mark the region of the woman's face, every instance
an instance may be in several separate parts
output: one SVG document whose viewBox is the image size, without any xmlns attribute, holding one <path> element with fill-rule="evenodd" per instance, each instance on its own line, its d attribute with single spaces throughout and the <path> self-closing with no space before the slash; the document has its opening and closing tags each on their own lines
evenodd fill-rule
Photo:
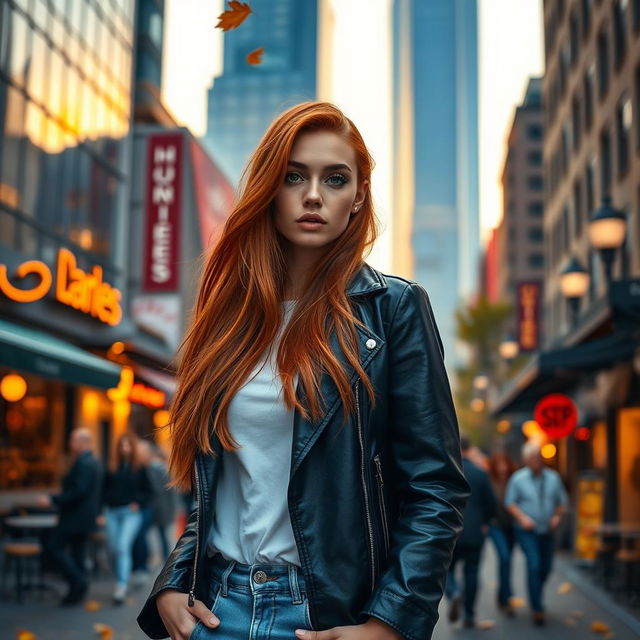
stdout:
<svg viewBox="0 0 640 640">
<path fill-rule="evenodd" d="M 339 237 L 347 227 L 350 219 L 361 208 L 369 181 L 357 179 L 356 152 L 349 142 L 337 134 L 329 131 L 302 132 L 297 138 L 291 151 L 286 176 L 274 200 L 276 228 L 287 241 L 296 248 L 321 249 Z M 304 220 L 305 215 L 309 217 L 309 221 Z"/>
<path fill-rule="evenodd" d="M 131 455 L 132 451 L 132 446 L 129 438 L 123 438 L 120 442 L 120 451 L 121 455 L 127 458 Z"/>
</svg>

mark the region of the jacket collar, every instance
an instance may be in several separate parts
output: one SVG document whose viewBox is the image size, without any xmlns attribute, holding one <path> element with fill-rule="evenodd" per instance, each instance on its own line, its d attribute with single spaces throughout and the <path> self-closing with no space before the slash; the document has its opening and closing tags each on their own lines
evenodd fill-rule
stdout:
<svg viewBox="0 0 640 640">
<path fill-rule="evenodd" d="M 373 268 L 364 261 L 362 267 L 355 273 L 347 287 L 347 296 L 354 296 L 365 295 L 370 293 L 387 289 L 387 281 L 383 274 Z"/>
</svg>

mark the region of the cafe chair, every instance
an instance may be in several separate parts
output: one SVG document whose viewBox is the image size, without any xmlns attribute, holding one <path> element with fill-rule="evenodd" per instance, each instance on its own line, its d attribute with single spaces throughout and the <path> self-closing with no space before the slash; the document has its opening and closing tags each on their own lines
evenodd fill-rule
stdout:
<svg viewBox="0 0 640 640">
<path fill-rule="evenodd" d="M 14 585 L 17 601 L 21 603 L 24 590 L 33 588 L 34 585 L 32 579 L 34 576 L 38 577 L 40 572 L 40 561 L 42 554 L 42 547 L 40 543 L 35 541 L 15 540 L 3 543 L 2 591 L 6 592 L 6 582 L 7 574 L 13 570 L 14 580 Z"/>
</svg>

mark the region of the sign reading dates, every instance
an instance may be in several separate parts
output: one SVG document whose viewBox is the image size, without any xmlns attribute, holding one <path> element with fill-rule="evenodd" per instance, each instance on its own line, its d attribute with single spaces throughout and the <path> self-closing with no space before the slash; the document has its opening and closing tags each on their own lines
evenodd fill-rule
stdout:
<svg viewBox="0 0 640 640">
<path fill-rule="evenodd" d="M 576 426 L 578 417 L 576 405 L 571 398 L 563 394 L 555 393 L 543 397 L 536 405 L 534 411 L 534 418 L 544 432 L 552 439 L 559 439 L 567 436 L 571 434 Z"/>
</svg>

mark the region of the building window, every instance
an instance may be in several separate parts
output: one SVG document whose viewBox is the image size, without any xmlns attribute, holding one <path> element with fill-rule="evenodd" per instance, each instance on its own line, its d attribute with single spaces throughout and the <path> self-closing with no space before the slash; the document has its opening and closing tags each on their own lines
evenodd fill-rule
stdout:
<svg viewBox="0 0 640 640">
<path fill-rule="evenodd" d="M 576 237 L 580 237 L 582 230 L 583 213 L 582 194 L 582 190 L 580 180 L 575 180 L 573 187 L 573 194 L 574 228 Z"/>
<path fill-rule="evenodd" d="M 598 73 L 599 95 L 601 99 L 605 96 L 608 90 L 609 84 L 609 38 L 605 27 L 604 26 L 598 34 L 597 47 Z"/>
<path fill-rule="evenodd" d="M 576 10 L 574 10 L 571 15 L 570 22 L 570 61 L 572 68 L 576 62 L 578 57 L 579 39 L 579 32 L 578 15 Z"/>
<path fill-rule="evenodd" d="M 595 186 L 596 164 L 596 158 L 594 154 L 590 159 L 587 165 L 585 177 L 586 195 L 587 216 L 590 216 L 594 209 L 595 205 Z"/>
<path fill-rule="evenodd" d="M 569 43 L 567 42 L 561 47 L 559 55 L 559 69 L 560 89 L 561 95 L 564 95 L 567 85 L 569 69 L 569 62 L 570 58 L 569 47 Z"/>
<path fill-rule="evenodd" d="M 579 101 L 577 96 L 574 96 L 572 100 L 572 129 L 573 147 L 576 152 L 579 149 L 581 138 L 580 106 Z"/>
<path fill-rule="evenodd" d="M 528 164 L 532 166 L 542 166 L 542 152 L 538 150 L 533 150 L 527 153 L 527 158 Z"/>
<path fill-rule="evenodd" d="M 527 126 L 526 131 L 527 138 L 531 140 L 541 140 L 543 131 L 541 124 L 531 124 Z"/>
<path fill-rule="evenodd" d="M 528 229 L 528 234 L 527 234 L 529 242 L 533 243 L 538 244 L 543 242 L 543 231 L 541 227 L 532 227 Z"/>
<path fill-rule="evenodd" d="M 581 0 L 581 7 L 582 29 L 582 35 L 583 39 L 586 39 L 590 33 L 591 22 L 592 0 Z"/>
<path fill-rule="evenodd" d="M 600 178 L 600 182 L 601 192 L 603 196 L 609 195 L 610 193 L 612 171 L 611 162 L 611 141 L 609 132 L 605 127 L 600 135 L 600 156 L 601 160 L 600 165 L 601 169 Z"/>
<path fill-rule="evenodd" d="M 626 34 L 625 30 L 626 24 L 626 8 L 627 0 L 615 0 L 612 9 L 612 16 L 614 39 L 614 61 L 616 69 L 620 67 L 624 59 L 626 52 Z"/>
<path fill-rule="evenodd" d="M 627 172 L 629 165 L 629 146 L 631 133 L 632 111 L 631 101 L 625 94 L 621 99 L 616 110 L 617 148 L 618 146 L 618 177 L 622 176 Z"/>
<path fill-rule="evenodd" d="M 561 231 L 561 243 L 562 251 L 565 255 L 569 249 L 571 236 L 570 229 L 570 217 L 569 210 L 566 205 L 563 209 L 561 221 L 562 222 Z"/>
<path fill-rule="evenodd" d="M 569 144 L 569 127 L 566 121 L 562 129 L 561 138 L 561 154 L 562 170 L 563 176 L 567 172 L 570 160 Z"/>
<path fill-rule="evenodd" d="M 544 211 L 544 206 L 542 201 L 531 201 L 528 206 L 528 215 L 533 218 L 539 218 L 543 217 Z"/>
<path fill-rule="evenodd" d="M 542 191 L 543 187 L 543 181 L 542 176 L 538 175 L 529 175 L 527 182 L 528 188 L 533 191 Z"/>
<path fill-rule="evenodd" d="M 583 80 L 584 106 L 584 117 L 585 131 L 589 131 L 593 121 L 593 102 L 594 90 L 595 68 L 593 64 L 591 64 L 585 73 Z"/>
<path fill-rule="evenodd" d="M 528 266 L 533 269 L 538 269 L 544 267 L 544 257 L 543 253 L 539 252 L 535 252 L 528 255 Z"/>
</svg>

